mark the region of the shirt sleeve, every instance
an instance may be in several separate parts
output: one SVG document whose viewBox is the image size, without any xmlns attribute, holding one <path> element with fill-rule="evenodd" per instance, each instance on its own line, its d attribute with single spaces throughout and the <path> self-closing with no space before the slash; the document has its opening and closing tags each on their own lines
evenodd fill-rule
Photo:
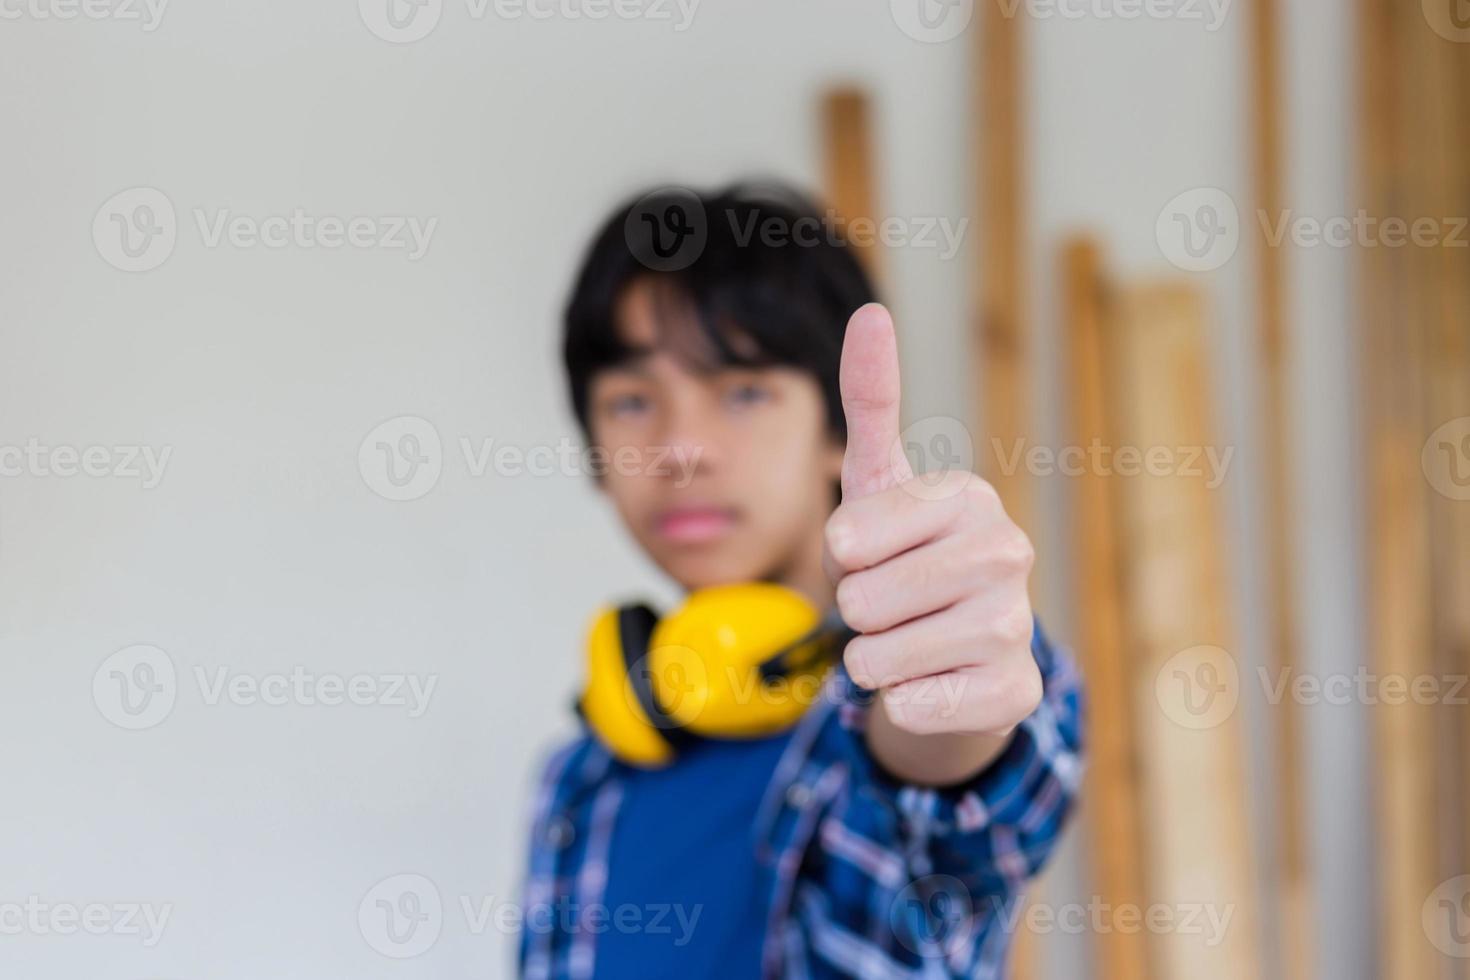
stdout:
<svg viewBox="0 0 1470 980">
<path fill-rule="evenodd" d="M 1082 695 L 1078 676 L 1069 656 L 1052 646 L 1038 624 L 1033 632 L 1032 647 L 1045 687 L 1039 708 L 1017 728 L 1007 748 L 987 769 L 959 787 L 933 789 L 900 783 L 875 764 L 862 734 L 873 697 L 844 677 L 851 700 L 839 714 L 846 735 L 849 790 L 833 815 L 840 826 L 827 828 L 827 839 L 863 840 L 892 857 L 886 874 L 863 876 L 872 892 L 863 898 L 864 907 L 882 910 L 888 921 L 869 924 L 868 935 L 888 933 L 888 956 L 913 964 L 918 960 L 945 963 L 951 976 L 989 976 L 1002 959 L 1020 909 L 1018 903 L 1025 882 L 1040 870 L 1056 846 L 1077 795 L 1081 776 Z M 817 862 L 831 875 L 841 863 L 829 852 Z M 837 905 L 847 904 L 843 896 L 832 894 L 830 877 L 825 897 Z M 850 890 L 854 879 L 845 876 L 844 890 Z"/>
</svg>

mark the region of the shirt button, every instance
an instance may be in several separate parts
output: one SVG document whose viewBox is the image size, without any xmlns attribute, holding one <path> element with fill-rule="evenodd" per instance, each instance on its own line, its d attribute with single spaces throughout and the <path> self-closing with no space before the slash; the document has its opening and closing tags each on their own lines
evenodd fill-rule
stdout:
<svg viewBox="0 0 1470 980">
<path fill-rule="evenodd" d="M 575 837 L 575 831 L 571 822 L 564 816 L 556 816 L 550 822 L 546 831 L 546 840 L 551 847 L 559 849 L 569 845 Z"/>
<path fill-rule="evenodd" d="M 787 788 L 786 797 L 788 804 L 797 809 L 805 809 L 812 800 L 812 789 L 801 783 L 793 783 Z"/>
</svg>

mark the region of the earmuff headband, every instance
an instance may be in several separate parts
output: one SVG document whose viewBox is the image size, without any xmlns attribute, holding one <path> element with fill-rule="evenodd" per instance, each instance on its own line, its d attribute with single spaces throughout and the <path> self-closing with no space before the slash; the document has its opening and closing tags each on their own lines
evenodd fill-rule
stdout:
<svg viewBox="0 0 1470 980">
<path fill-rule="evenodd" d="M 618 614 L 619 645 L 623 654 L 628 681 L 644 713 L 666 742 L 677 752 L 695 738 L 681 723 L 664 711 L 654 694 L 652 683 L 652 673 L 646 661 L 658 617 L 648 605 L 637 604 L 620 607 Z"/>
<path fill-rule="evenodd" d="M 575 706 L 590 731 L 621 760 L 635 766 L 658 769 L 691 744 L 705 738 L 754 738 L 788 729 L 808 703 L 784 682 L 807 678 L 820 679 L 854 634 L 833 610 L 823 618 L 800 593 L 769 583 L 745 583 L 700 589 L 664 620 L 648 605 L 636 603 L 601 610 L 587 635 L 588 682 Z M 751 680 L 761 688 L 761 696 L 749 702 Z"/>
<path fill-rule="evenodd" d="M 847 642 L 858 634 L 841 619 L 839 612 L 832 610 L 815 627 L 799 640 L 783 649 L 761 663 L 759 670 L 762 681 L 767 682 L 810 668 L 819 661 L 839 657 Z"/>
</svg>

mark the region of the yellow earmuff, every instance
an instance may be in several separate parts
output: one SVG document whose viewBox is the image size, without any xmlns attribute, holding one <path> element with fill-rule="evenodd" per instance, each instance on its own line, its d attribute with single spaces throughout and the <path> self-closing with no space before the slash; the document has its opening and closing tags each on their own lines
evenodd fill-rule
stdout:
<svg viewBox="0 0 1470 980">
<path fill-rule="evenodd" d="M 587 683 L 577 707 L 596 737 L 618 758 L 637 767 L 654 768 L 670 763 L 680 745 L 695 737 L 754 738 L 777 733 L 791 726 L 817 698 L 822 679 L 850 632 L 834 617 L 825 619 L 805 597 L 788 588 L 768 583 L 743 583 L 696 590 L 672 613 L 661 620 L 646 604 L 601 609 L 594 618 L 587 642 Z"/>
</svg>

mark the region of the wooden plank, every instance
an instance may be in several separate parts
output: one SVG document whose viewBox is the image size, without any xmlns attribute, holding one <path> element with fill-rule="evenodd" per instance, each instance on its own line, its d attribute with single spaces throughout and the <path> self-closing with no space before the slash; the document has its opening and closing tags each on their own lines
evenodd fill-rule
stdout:
<svg viewBox="0 0 1470 980">
<path fill-rule="evenodd" d="M 1006 16 L 1004 3 L 983 3 L 980 12 L 974 63 L 975 112 L 973 122 L 976 154 L 980 163 L 975 198 L 979 211 L 973 224 L 982 230 L 982 242 L 973 279 L 980 291 L 975 300 L 974 351 L 978 361 L 974 372 L 983 424 L 974 430 L 986 434 L 983 475 L 995 486 L 1010 515 L 1023 529 L 1034 535 L 1032 488 L 1024 466 L 1005 473 L 993 446 L 1012 447 L 1017 439 L 1031 439 L 1030 358 L 1031 341 L 1026 298 L 1027 278 L 1024 199 L 1027 190 L 1023 178 L 1026 135 L 1023 124 L 1023 16 Z"/>
<path fill-rule="evenodd" d="M 1255 880 L 1246 812 L 1243 732 L 1238 704 L 1240 684 L 1232 655 L 1236 640 L 1229 624 L 1222 506 L 1202 477 L 1147 470 L 1127 479 L 1127 492 L 1119 492 L 1119 530 L 1129 549 L 1125 567 L 1126 647 L 1131 653 L 1143 803 L 1143 833 L 1148 899 L 1178 914 L 1201 906 L 1216 917 L 1231 916 L 1222 936 L 1176 929 L 1150 934 L 1155 968 L 1159 976 L 1195 980 L 1240 980 L 1262 976 L 1257 932 Z M 1166 283 L 1121 289 L 1109 325 L 1111 368 L 1108 412 L 1113 420 L 1112 446 L 1146 452 L 1151 447 L 1210 447 L 1215 445 L 1206 350 L 1206 315 L 1200 294 L 1188 284 Z"/>
<path fill-rule="evenodd" d="M 1445 423 L 1470 417 L 1470 264 L 1464 248 L 1453 248 L 1437 241 L 1433 246 L 1413 248 L 1415 288 L 1425 296 L 1424 344 L 1420 375 L 1425 388 L 1424 432 L 1435 444 L 1423 446 L 1425 476 L 1429 482 L 1428 507 L 1434 674 L 1441 679 L 1465 675 L 1470 639 L 1470 501 L 1456 499 L 1455 468 L 1470 467 L 1470 449 L 1458 439 L 1435 435 Z M 1417 113 L 1410 119 L 1417 151 L 1410 216 L 1470 216 L 1470 183 L 1463 109 L 1467 47 L 1420 28 L 1410 76 Z M 1462 705 L 1440 703 L 1433 706 L 1439 846 L 1436 880 L 1447 880 L 1470 871 L 1464 828 L 1470 823 L 1470 789 L 1463 759 L 1453 749 L 1464 745 L 1468 713 Z M 1470 967 L 1463 957 L 1449 957 L 1444 962 L 1465 977 Z"/>
<path fill-rule="evenodd" d="M 1263 396 L 1260 433 L 1265 450 L 1266 507 L 1263 527 L 1267 569 L 1263 577 L 1271 626 L 1271 660 L 1279 676 L 1292 676 L 1300 667 L 1295 575 L 1291 425 L 1288 344 L 1285 327 L 1283 254 L 1261 233 L 1256 246 L 1258 289 L 1258 336 Z M 1277 976 L 1307 979 L 1315 976 L 1316 903 L 1307 850 L 1300 709 L 1294 700 L 1286 697 L 1273 706 L 1276 813 Z M 1251 11 L 1252 142 L 1256 206 L 1274 222 L 1283 213 L 1279 62 L 1279 9 L 1277 0 L 1254 0 Z"/>
<path fill-rule="evenodd" d="M 1360 251 L 1367 420 L 1368 569 L 1371 671 L 1378 676 L 1418 677 L 1433 671 L 1430 557 L 1427 488 L 1417 464 L 1424 439 L 1421 365 L 1427 297 L 1417 288 L 1414 257 L 1407 249 L 1367 248 Z M 1380 975 L 1390 980 L 1417 980 L 1438 975 L 1437 955 L 1424 934 L 1420 917 L 1424 901 L 1437 884 L 1434 712 L 1411 702 L 1389 706 L 1381 701 L 1369 707 L 1374 723 L 1376 778 Z M 1363 0 L 1361 11 L 1364 122 L 1362 155 L 1366 208 L 1380 218 L 1401 217 L 1414 194 L 1417 147 L 1412 145 L 1416 90 L 1410 75 L 1425 25 L 1420 7 L 1389 0 Z"/>
<path fill-rule="evenodd" d="M 1143 854 L 1138 808 L 1139 780 L 1133 718 L 1131 662 L 1125 647 L 1120 570 L 1122 548 L 1115 523 L 1115 481 L 1091 466 L 1071 483 L 1075 553 L 1077 648 L 1087 686 L 1088 713 L 1085 737 L 1089 755 L 1080 822 L 1088 831 L 1092 893 L 1110 908 L 1144 907 Z M 1082 447 L 1106 443 L 1110 436 L 1106 397 L 1103 281 L 1099 249 L 1091 240 L 1079 239 L 1067 243 L 1060 254 L 1070 416 L 1069 444 Z M 1145 934 L 1114 929 L 1094 933 L 1095 975 L 1100 980 L 1147 980 L 1150 974 Z"/>
<path fill-rule="evenodd" d="M 1458 711 L 1460 728 L 1457 754 L 1461 760 L 1460 789 L 1462 822 L 1460 844 L 1461 866 L 1470 870 L 1470 709 Z M 1454 355 L 1462 365 L 1470 362 L 1470 303 L 1465 294 L 1470 288 L 1470 253 L 1459 259 L 1460 290 L 1452 321 L 1456 326 Z M 1455 511 L 1454 527 L 1449 538 L 1453 552 L 1458 556 L 1454 581 L 1461 584 L 1461 597 L 1470 593 L 1470 506 L 1463 502 Z M 1470 99 L 1455 99 L 1456 114 L 1452 126 L 1454 137 L 1454 165 L 1461 175 L 1470 172 Z M 1460 602 L 1460 614 L 1455 631 L 1458 656 L 1455 669 L 1463 676 L 1470 676 L 1470 603 Z M 1470 45 L 1461 44 L 1453 53 L 1455 92 L 1470 92 Z M 1470 182 L 1462 178 L 1455 184 L 1454 215 L 1470 216 Z M 1465 414 L 1470 416 L 1470 393 L 1461 388 L 1456 396 L 1464 407 Z M 1462 980 L 1470 980 L 1470 958 L 1464 958 L 1460 965 Z M 1467 373 L 1461 375 L 1461 383 L 1470 383 Z"/>
<path fill-rule="evenodd" d="M 874 134 L 868 95 L 859 88 L 843 87 L 830 90 L 822 100 L 823 164 L 827 200 L 843 224 L 859 219 L 875 222 L 879 221 Z M 880 249 L 865 235 L 857 241 L 857 253 L 868 271 L 875 279 L 881 279 L 882 257 Z"/>
<path fill-rule="evenodd" d="M 995 486 L 1008 514 L 1036 541 L 1037 549 L 1044 552 L 1046 542 L 1036 540 L 1033 489 L 1025 466 L 1006 471 L 994 446 L 1011 447 L 1020 439 L 1030 440 L 1030 340 L 1026 309 L 1027 270 L 1025 261 L 1024 158 L 1023 16 L 1007 16 L 1004 3 L 977 3 L 976 26 L 971 28 L 972 143 L 976 161 L 973 226 L 983 230 L 973 280 L 979 293 L 973 299 L 972 373 L 980 418 L 971 431 L 983 434 L 975 452 L 985 461 L 980 473 Z M 1023 927 L 1014 938 L 1007 971 L 1012 980 L 1028 980 L 1045 972 L 1037 938 Z M 1045 872 L 1029 891 L 1043 895 L 1049 890 Z"/>
<path fill-rule="evenodd" d="M 1450 299 L 1431 360 L 1438 365 L 1438 424 L 1449 418 L 1470 418 L 1470 249 L 1448 251 Z M 1470 676 L 1470 603 L 1463 598 L 1470 595 L 1470 501 L 1441 497 L 1437 503 L 1443 531 L 1435 536 L 1443 545 L 1440 555 L 1445 564 L 1438 593 L 1441 608 L 1450 612 L 1446 622 L 1449 669 L 1454 676 Z M 1449 139 L 1450 192 L 1448 214 L 1470 217 L 1470 102 L 1462 95 L 1470 90 L 1470 46 L 1463 43 L 1442 48 L 1450 63 L 1449 84 L 1461 96 L 1450 100 Z M 1445 754 L 1458 759 L 1458 849 L 1453 858 L 1461 871 L 1470 871 L 1470 710 L 1452 705 L 1448 710 L 1459 724 Z M 1470 448 L 1461 441 L 1460 452 L 1451 458 L 1459 470 L 1446 474 L 1457 491 L 1465 488 L 1458 480 L 1470 472 Z M 1459 959 L 1459 978 L 1470 980 L 1470 957 Z M 1434 446 L 1430 452 L 1442 451 L 1443 446 Z"/>
<path fill-rule="evenodd" d="M 1430 428 L 1426 421 L 1434 399 L 1434 345 L 1448 297 L 1446 254 L 1437 244 L 1402 249 L 1410 322 L 1404 325 L 1412 340 L 1401 366 L 1406 403 L 1417 395 L 1420 415 L 1412 449 L 1422 457 L 1418 484 L 1428 539 L 1427 594 L 1430 643 L 1418 651 L 1411 676 L 1438 677 L 1447 672 L 1447 602 L 1463 603 L 1464 596 L 1452 597 L 1442 593 L 1444 565 L 1436 518 L 1436 496 L 1423 476 L 1422 449 Z M 1400 171 L 1404 179 L 1395 202 L 1403 218 L 1412 224 L 1422 217 L 1437 222 L 1448 213 L 1447 102 L 1464 94 L 1448 90 L 1443 53 L 1448 42 L 1429 29 L 1422 2 L 1418 10 L 1396 7 L 1402 80 L 1399 107 L 1400 124 L 1405 126 Z M 1445 953 L 1426 944 L 1422 918 L 1423 902 L 1438 883 L 1466 870 L 1454 863 L 1448 841 L 1459 836 L 1456 816 L 1458 769 L 1442 748 L 1451 743 L 1456 726 L 1450 709 L 1442 704 L 1404 706 L 1414 714 L 1426 784 L 1420 791 L 1430 803 L 1419 815 L 1418 833 L 1427 840 L 1430 852 L 1419 883 L 1420 931 L 1406 934 L 1399 942 L 1404 946 L 1416 945 L 1439 970 L 1450 965 Z M 1410 449 L 1405 431 L 1405 451 Z"/>
</svg>

